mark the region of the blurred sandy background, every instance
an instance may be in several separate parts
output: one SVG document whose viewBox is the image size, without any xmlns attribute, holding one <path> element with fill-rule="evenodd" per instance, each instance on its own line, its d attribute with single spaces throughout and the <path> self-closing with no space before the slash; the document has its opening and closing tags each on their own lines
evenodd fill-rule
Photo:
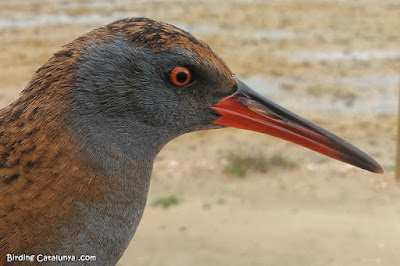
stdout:
<svg viewBox="0 0 400 266">
<path fill-rule="evenodd" d="M 348 140 L 374 157 L 384 167 L 385 175 L 375 175 L 327 158 L 298 146 L 264 135 L 232 129 L 193 133 L 181 137 L 168 144 L 158 157 L 155 165 L 147 208 L 134 239 L 118 265 L 336 265 L 400 265 L 400 187 L 393 180 L 400 49 L 400 1 L 379 0 L 347 1 L 311 0 L 259 1 L 255 0 L 171 1 L 132 1 L 0 0 L 0 106 L 4 107 L 15 99 L 30 79 L 33 72 L 64 44 L 92 29 L 124 17 L 145 16 L 180 26 L 206 42 L 221 56 L 238 76 L 262 94 Z"/>
</svg>

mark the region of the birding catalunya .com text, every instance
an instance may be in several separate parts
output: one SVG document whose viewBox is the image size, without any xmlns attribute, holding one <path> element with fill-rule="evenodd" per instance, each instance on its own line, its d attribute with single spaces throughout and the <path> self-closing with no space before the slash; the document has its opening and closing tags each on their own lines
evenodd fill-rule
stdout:
<svg viewBox="0 0 400 266">
<path fill-rule="evenodd" d="M 40 262 L 38 263 L 45 262 L 69 262 L 80 261 L 85 262 L 96 261 L 96 256 L 92 255 L 82 255 L 78 256 L 70 255 L 57 255 L 39 254 L 35 255 L 35 254 L 30 255 L 26 254 L 18 254 L 20 255 L 12 254 L 6 254 L 6 261 L 9 262 Z"/>
</svg>

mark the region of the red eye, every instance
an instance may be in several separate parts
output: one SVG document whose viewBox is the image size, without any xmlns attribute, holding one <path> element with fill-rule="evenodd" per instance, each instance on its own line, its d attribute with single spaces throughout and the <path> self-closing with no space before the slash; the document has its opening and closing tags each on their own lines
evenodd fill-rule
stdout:
<svg viewBox="0 0 400 266">
<path fill-rule="evenodd" d="M 191 75 L 192 77 L 191 71 L 186 67 L 180 66 L 172 69 L 170 73 L 170 79 L 173 84 L 177 86 L 184 86 L 188 84 L 191 80 Z"/>
</svg>

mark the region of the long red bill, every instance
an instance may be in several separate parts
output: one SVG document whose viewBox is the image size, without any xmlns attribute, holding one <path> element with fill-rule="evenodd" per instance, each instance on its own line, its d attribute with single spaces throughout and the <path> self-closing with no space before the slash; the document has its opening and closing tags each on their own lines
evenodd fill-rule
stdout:
<svg viewBox="0 0 400 266">
<path fill-rule="evenodd" d="M 254 131 L 271 135 L 300 145 L 330 157 L 350 164 L 375 173 L 383 173 L 381 166 L 369 156 L 346 141 L 318 126 L 295 114 L 267 99 L 251 89 L 245 84 L 235 77 L 238 84 L 238 89 L 236 93 L 223 99 L 215 105 L 210 108 L 222 116 L 212 123 L 221 125 Z"/>
</svg>

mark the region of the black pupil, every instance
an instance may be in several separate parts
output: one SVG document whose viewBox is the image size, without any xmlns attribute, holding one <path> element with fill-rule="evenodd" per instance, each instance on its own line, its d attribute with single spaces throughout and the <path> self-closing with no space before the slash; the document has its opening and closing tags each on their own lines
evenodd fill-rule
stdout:
<svg viewBox="0 0 400 266">
<path fill-rule="evenodd" d="M 179 72 L 176 77 L 176 78 L 179 83 L 185 83 L 187 81 L 188 77 L 187 73 L 182 71 L 183 72 Z"/>
</svg>

